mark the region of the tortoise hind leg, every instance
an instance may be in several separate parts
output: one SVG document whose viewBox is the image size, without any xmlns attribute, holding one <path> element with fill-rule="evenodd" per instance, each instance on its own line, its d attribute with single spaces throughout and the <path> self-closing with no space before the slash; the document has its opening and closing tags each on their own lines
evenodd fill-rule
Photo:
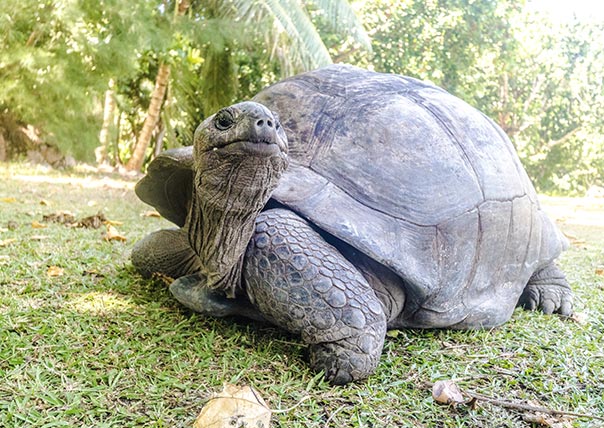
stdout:
<svg viewBox="0 0 604 428">
<path fill-rule="evenodd" d="M 244 278 L 247 292 L 252 302 L 271 322 L 295 334 L 301 334 L 302 338 L 310 347 L 310 363 L 315 370 L 324 372 L 327 379 L 334 384 L 343 384 L 369 376 L 375 369 L 380 358 L 386 330 L 386 316 L 379 300 L 361 273 L 302 219 L 292 212 L 280 208 L 261 212 L 256 221 L 256 231 L 248 247 L 244 264 Z"/>
<path fill-rule="evenodd" d="M 573 297 L 572 291 L 562 271 L 552 262 L 534 273 L 530 279 L 518 301 L 518 305 L 528 310 L 533 310 L 540 309 L 546 314 L 558 313 L 567 316 L 571 315 L 573 311 L 572 307 Z"/>
</svg>

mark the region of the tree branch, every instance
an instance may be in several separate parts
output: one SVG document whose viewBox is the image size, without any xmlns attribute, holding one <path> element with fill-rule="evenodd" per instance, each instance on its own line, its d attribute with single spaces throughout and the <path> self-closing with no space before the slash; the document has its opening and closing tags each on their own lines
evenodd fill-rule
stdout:
<svg viewBox="0 0 604 428">
<path fill-rule="evenodd" d="M 548 150 L 558 145 L 564 144 L 578 132 L 582 129 L 581 126 L 577 126 L 571 130 L 564 135 L 560 138 L 556 140 L 552 140 L 547 143 L 547 146 Z"/>
<path fill-rule="evenodd" d="M 510 409 L 542 413 L 551 415 L 568 416 L 604 421 L 604 417 L 597 416 L 589 414 L 557 410 L 556 410 L 540 406 L 533 406 L 527 404 L 497 399 L 477 392 L 461 390 L 462 394 L 467 396 L 473 400 L 481 400 L 502 407 Z M 435 384 L 426 381 L 426 386 L 431 389 Z"/>
</svg>

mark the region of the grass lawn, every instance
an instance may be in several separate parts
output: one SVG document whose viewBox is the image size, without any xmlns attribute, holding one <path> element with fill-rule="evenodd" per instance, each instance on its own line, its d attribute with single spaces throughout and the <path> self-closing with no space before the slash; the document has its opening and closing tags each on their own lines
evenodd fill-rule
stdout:
<svg viewBox="0 0 604 428">
<path fill-rule="evenodd" d="M 132 191 L 134 180 L 83 172 L 61 173 L 19 164 L 2 164 L 0 174 L 0 427 L 190 427 L 210 394 L 221 390 L 224 383 L 254 385 L 272 410 L 286 409 L 273 415 L 273 427 L 379 427 L 392 426 L 431 427 L 529 427 L 533 412 L 479 399 L 474 410 L 466 406 L 448 407 L 434 403 L 429 385 L 439 380 L 455 379 L 462 390 L 483 394 L 498 400 L 601 417 L 604 413 L 604 199 L 542 198 L 542 202 L 572 241 L 572 246 L 559 261 L 575 291 L 578 321 L 517 310 L 511 321 L 499 328 L 481 331 L 399 331 L 389 334 L 376 375 L 363 382 L 343 387 L 331 387 L 307 367 L 304 348 L 297 339 L 276 328 L 236 319 L 204 319 L 175 303 L 162 280 L 146 281 L 133 272 L 128 255 L 134 243 L 150 231 L 169 225 L 165 220 L 142 215 L 150 208 L 138 201 Z M 115 231 L 127 240 L 102 240 L 107 228 L 70 227 L 43 217 L 69 210 L 76 220 L 101 212 L 114 223 Z M 550 416 L 543 426 L 588 427 L 604 425 L 604 421 L 585 417 Z"/>
</svg>

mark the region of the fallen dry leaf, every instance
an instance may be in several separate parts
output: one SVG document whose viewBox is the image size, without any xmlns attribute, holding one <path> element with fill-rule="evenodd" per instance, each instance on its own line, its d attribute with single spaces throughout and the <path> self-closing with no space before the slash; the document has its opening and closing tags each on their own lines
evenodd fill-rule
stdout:
<svg viewBox="0 0 604 428">
<path fill-rule="evenodd" d="M 589 318 L 586 312 L 575 312 L 568 318 L 578 324 L 583 325 L 587 324 Z"/>
<path fill-rule="evenodd" d="M 174 282 L 174 278 L 168 276 L 164 274 L 156 272 L 152 273 L 152 278 L 161 282 L 165 285 L 168 286 L 173 282 Z"/>
<path fill-rule="evenodd" d="M 569 241 L 571 245 L 576 245 L 574 246 L 582 245 L 586 243 L 586 241 L 566 232 L 563 232 L 563 234 Z"/>
<path fill-rule="evenodd" d="M 123 242 L 127 241 L 127 238 L 119 233 L 117 229 L 113 226 L 107 223 L 106 227 L 106 231 L 103 235 L 103 239 L 106 241 L 118 241 Z"/>
<path fill-rule="evenodd" d="M 46 215 L 43 216 L 43 222 L 50 222 L 64 224 L 70 224 L 75 223 L 75 216 L 71 212 L 67 211 L 57 211 L 57 212 Z"/>
<path fill-rule="evenodd" d="M 0 201 L 6 203 L 15 203 L 18 201 L 13 197 L 2 197 L 4 198 L 0 198 Z"/>
<path fill-rule="evenodd" d="M 7 238 L 9 239 L 1 240 L 0 241 L 0 247 L 5 247 L 11 244 L 17 240 L 13 238 Z"/>
<path fill-rule="evenodd" d="M 35 229 L 40 229 L 45 228 L 48 226 L 44 224 L 34 220 L 31 224 L 31 227 Z"/>
<path fill-rule="evenodd" d="M 437 402 L 443 404 L 451 405 L 455 405 L 465 403 L 465 401 L 459 388 L 456 383 L 450 380 L 443 381 L 438 381 L 433 385 L 432 392 L 433 399 Z"/>
<path fill-rule="evenodd" d="M 47 275 L 51 277 L 58 277 L 63 275 L 64 273 L 64 269 L 56 266 L 50 266 L 47 270 Z"/>
<path fill-rule="evenodd" d="M 220 428 L 243 427 L 268 428 L 270 425 L 271 411 L 258 393 L 250 386 L 241 386 L 225 384 L 222 392 L 214 395 L 203 408 L 197 418 L 193 426 L 195 428 Z"/>
<path fill-rule="evenodd" d="M 161 216 L 159 212 L 155 210 L 148 210 L 150 211 L 146 211 L 141 214 L 142 217 L 146 217 L 161 218 Z"/>
<path fill-rule="evenodd" d="M 104 221 L 104 224 L 109 225 L 115 226 L 119 226 L 123 225 L 123 222 L 119 221 L 117 221 L 108 219 Z"/>
<path fill-rule="evenodd" d="M 49 238 L 49 236 L 45 235 L 32 235 L 30 238 L 30 240 L 35 241 L 41 241 Z"/>
<path fill-rule="evenodd" d="M 595 274 L 600 276 L 604 276 L 604 269 L 603 267 L 599 267 L 595 269 Z"/>
<path fill-rule="evenodd" d="M 40 205 L 44 206 L 48 206 L 50 205 L 49 201 L 45 200 L 46 199 L 41 199 L 39 203 L 40 203 Z"/>
<path fill-rule="evenodd" d="M 78 220 L 77 225 L 79 227 L 93 228 L 96 229 L 100 228 L 107 220 L 106 216 L 100 210 L 97 214 L 83 218 L 83 219 Z"/>
<path fill-rule="evenodd" d="M 556 417 L 551 415 L 547 415 L 542 413 L 525 413 L 523 416 L 523 420 L 530 423 L 545 427 L 556 428 L 570 428 L 573 426 L 570 420 L 564 417 Z"/>
</svg>

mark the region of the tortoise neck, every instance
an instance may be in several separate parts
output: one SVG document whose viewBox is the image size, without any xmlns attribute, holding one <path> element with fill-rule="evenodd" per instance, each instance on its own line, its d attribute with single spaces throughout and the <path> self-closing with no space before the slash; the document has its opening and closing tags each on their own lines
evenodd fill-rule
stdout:
<svg viewBox="0 0 604 428">
<path fill-rule="evenodd" d="M 205 276 L 207 287 L 224 291 L 228 297 L 234 297 L 241 289 L 243 258 L 248 244 L 254 232 L 256 218 L 267 202 L 278 181 L 281 171 L 276 171 L 269 166 L 264 168 L 249 158 L 236 164 L 222 164 L 213 169 L 205 167 L 197 168 L 195 179 L 194 192 L 188 226 L 190 244 L 200 259 L 201 273 Z"/>
</svg>

